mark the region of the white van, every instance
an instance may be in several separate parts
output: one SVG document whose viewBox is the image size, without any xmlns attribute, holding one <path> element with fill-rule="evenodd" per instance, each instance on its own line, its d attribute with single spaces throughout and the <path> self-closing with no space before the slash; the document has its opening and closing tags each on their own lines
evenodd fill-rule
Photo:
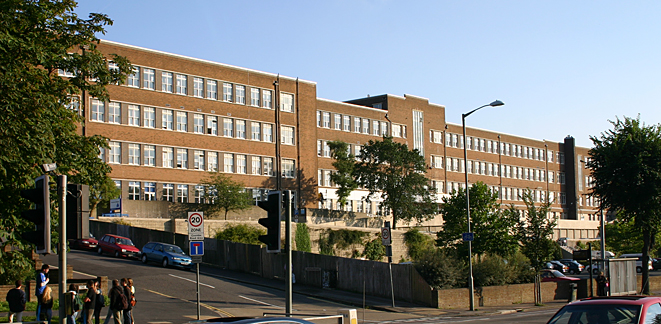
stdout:
<svg viewBox="0 0 661 324">
<path fill-rule="evenodd" d="M 627 254 L 623 254 L 618 257 L 621 258 L 635 258 L 637 259 L 636 264 L 636 272 L 641 274 L 642 270 L 642 253 L 629 253 Z M 653 270 L 652 262 L 651 257 L 650 257 L 648 261 L 648 268 L 650 271 Z"/>
</svg>

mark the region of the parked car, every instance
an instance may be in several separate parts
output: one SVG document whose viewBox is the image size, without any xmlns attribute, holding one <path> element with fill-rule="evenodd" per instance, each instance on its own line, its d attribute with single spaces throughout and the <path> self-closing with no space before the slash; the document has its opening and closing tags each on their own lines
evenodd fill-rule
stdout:
<svg viewBox="0 0 661 324">
<path fill-rule="evenodd" d="M 618 257 L 621 258 L 636 258 L 636 271 L 637 273 L 641 273 L 643 268 L 642 269 L 643 264 L 642 259 L 642 253 L 630 253 L 628 254 L 623 254 Z M 651 257 L 649 261 L 648 259 L 648 268 L 649 270 L 653 270 L 653 263 L 651 259 Z"/>
<path fill-rule="evenodd" d="M 572 324 L 613 323 L 656 323 L 661 320 L 661 298 L 657 297 L 639 296 L 618 296 L 614 297 L 598 297 L 583 299 L 566 305 L 557 312 L 546 324 L 558 324 L 562 323 Z"/>
<path fill-rule="evenodd" d="M 578 278 L 566 276 L 562 273 L 559 271 L 555 270 L 545 269 L 546 270 L 541 270 L 540 276 L 542 282 L 547 282 L 568 281 L 580 281 L 580 279 Z"/>
<path fill-rule="evenodd" d="M 178 246 L 170 244 L 157 242 L 148 242 L 142 249 L 141 259 L 144 264 L 150 261 L 160 263 L 163 267 L 174 266 L 190 270 L 192 266 L 192 259 Z"/>
<path fill-rule="evenodd" d="M 562 263 L 567 266 L 568 266 L 569 270 L 568 273 L 571 274 L 579 274 L 584 270 L 584 266 L 576 261 L 571 259 L 561 259 L 563 260 L 558 260 Z"/>
<path fill-rule="evenodd" d="M 565 265 L 558 261 L 547 261 L 544 268 L 547 269 L 551 269 L 559 271 L 563 273 L 567 273 L 569 271 L 569 267 Z"/>
<path fill-rule="evenodd" d="M 138 257 L 141 251 L 135 247 L 132 241 L 128 238 L 116 235 L 110 234 L 106 234 L 99 240 L 97 252 L 100 254 L 107 253 L 113 255 L 116 257 L 124 256 L 122 257 Z"/>
<path fill-rule="evenodd" d="M 652 260 L 653 270 L 657 270 L 661 269 L 661 258 L 655 258 Z"/>
<path fill-rule="evenodd" d="M 71 243 L 71 248 L 74 249 L 80 249 L 89 250 L 93 251 L 97 249 L 98 243 L 98 242 L 94 236 L 90 233 L 88 238 L 84 238 L 73 240 Z"/>
</svg>

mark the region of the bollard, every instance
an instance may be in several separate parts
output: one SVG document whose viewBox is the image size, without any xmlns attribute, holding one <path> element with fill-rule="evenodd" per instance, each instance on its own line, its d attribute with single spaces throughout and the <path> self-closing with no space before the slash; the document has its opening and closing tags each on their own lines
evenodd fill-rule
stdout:
<svg viewBox="0 0 661 324">
<path fill-rule="evenodd" d="M 352 324 L 357 324 L 357 313 L 356 309 L 339 309 L 338 311 L 338 315 L 342 315 L 343 317 L 343 323 Z"/>
<path fill-rule="evenodd" d="M 568 300 L 568 302 L 572 302 L 576 300 L 577 296 L 577 283 L 572 283 L 569 283 L 570 292 Z"/>
</svg>

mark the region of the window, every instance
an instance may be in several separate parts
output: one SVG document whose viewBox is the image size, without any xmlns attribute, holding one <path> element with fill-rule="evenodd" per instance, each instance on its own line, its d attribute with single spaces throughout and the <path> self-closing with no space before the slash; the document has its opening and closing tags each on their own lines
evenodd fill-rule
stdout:
<svg viewBox="0 0 661 324">
<path fill-rule="evenodd" d="M 564 164 L 565 162 L 565 158 L 564 153 L 560 152 L 557 152 L 557 162 L 560 164 Z"/>
<path fill-rule="evenodd" d="M 369 119 L 362 118 L 362 133 L 365 134 L 369 134 L 369 125 L 370 127 Z"/>
<path fill-rule="evenodd" d="M 186 169 L 188 168 L 188 154 L 187 149 L 177 149 L 177 168 Z"/>
<path fill-rule="evenodd" d="M 207 134 L 213 135 L 217 135 L 218 134 L 217 123 L 217 117 L 215 116 L 207 116 Z"/>
<path fill-rule="evenodd" d="M 566 203 L 566 193 L 562 193 L 562 191 L 559 195 L 560 199 L 560 204 L 565 205 Z"/>
<path fill-rule="evenodd" d="M 194 202 L 197 203 L 204 203 L 204 186 L 200 185 L 195 185 L 194 190 L 195 188 L 195 198 Z"/>
<path fill-rule="evenodd" d="M 155 88 L 155 71 L 156 70 L 152 69 L 143 68 L 143 88 L 148 89 L 154 90 Z"/>
<path fill-rule="evenodd" d="M 442 142 L 442 132 L 438 131 L 431 131 L 431 142 L 441 144 Z"/>
<path fill-rule="evenodd" d="M 194 126 L 193 132 L 199 134 L 204 134 L 204 118 L 202 114 L 194 114 L 193 122 L 193 126 Z"/>
<path fill-rule="evenodd" d="M 354 117 L 354 124 L 353 122 L 354 128 L 354 132 L 356 133 L 360 133 L 361 125 L 361 118 L 357 117 Z"/>
<path fill-rule="evenodd" d="M 323 127 L 326 128 L 330 128 L 330 113 L 328 112 L 323 112 Z"/>
<path fill-rule="evenodd" d="M 193 82 L 193 96 L 196 97 L 202 98 L 204 93 L 204 88 L 203 90 L 204 83 L 202 78 L 194 77 Z"/>
<path fill-rule="evenodd" d="M 323 156 L 326 157 L 330 157 L 331 153 L 330 145 L 329 145 L 327 141 L 323 141 Z"/>
<path fill-rule="evenodd" d="M 173 152 L 173 148 L 165 147 L 163 148 L 162 149 L 162 167 L 171 168 L 175 167 L 174 166 L 173 159 L 174 161 Z"/>
<path fill-rule="evenodd" d="M 281 143 L 284 144 L 290 145 L 294 145 L 294 127 L 286 126 L 282 126 L 281 130 L 282 134 Z"/>
<path fill-rule="evenodd" d="M 251 125 L 251 138 L 252 140 L 261 141 L 261 124 L 258 122 L 252 122 Z"/>
<path fill-rule="evenodd" d="M 176 115 L 177 117 L 177 131 L 187 132 L 187 124 L 188 123 L 187 118 L 187 113 L 178 111 Z"/>
<path fill-rule="evenodd" d="M 156 200 L 155 194 L 156 188 L 156 183 L 154 182 L 145 182 L 143 191 L 144 193 L 144 200 L 148 201 L 152 201 Z"/>
<path fill-rule="evenodd" d="M 386 122 L 381 122 L 381 136 L 387 136 L 388 132 L 388 123 Z"/>
<path fill-rule="evenodd" d="M 93 99 L 92 102 L 92 113 L 91 120 L 94 121 L 98 121 L 103 122 L 105 118 L 104 119 L 105 111 L 105 104 L 104 102 L 97 99 Z"/>
<path fill-rule="evenodd" d="M 272 126 L 271 124 L 263 124 L 263 141 L 271 143 L 273 141 Z"/>
<path fill-rule="evenodd" d="M 223 120 L 224 124 L 223 131 L 223 135 L 227 137 L 233 137 L 234 131 L 234 129 L 233 120 L 229 118 L 224 118 Z"/>
<path fill-rule="evenodd" d="M 229 173 L 234 173 L 234 155 L 230 153 L 225 153 L 224 156 L 224 172 Z"/>
<path fill-rule="evenodd" d="M 281 105 L 281 111 L 290 112 L 294 112 L 293 96 L 294 95 L 290 94 L 281 93 L 280 95 Z"/>
<path fill-rule="evenodd" d="M 228 102 L 232 102 L 232 101 L 233 95 L 232 97 L 233 89 L 233 85 L 230 83 L 223 83 L 223 100 Z"/>
<path fill-rule="evenodd" d="M 272 92 L 269 90 L 262 90 L 262 104 L 264 108 L 272 108 Z"/>
<path fill-rule="evenodd" d="M 263 174 L 269 176 L 274 176 L 273 169 L 273 158 L 268 157 L 264 157 L 263 160 Z"/>
<path fill-rule="evenodd" d="M 205 170 L 204 167 L 204 163 L 205 159 L 204 155 L 204 151 L 199 150 L 195 150 L 194 153 L 194 169 L 197 170 Z"/>
<path fill-rule="evenodd" d="M 187 93 L 187 76 L 185 75 L 177 74 L 176 77 L 176 84 L 177 94 L 181 94 L 186 95 Z"/>
<path fill-rule="evenodd" d="M 240 85 L 236 85 L 235 89 L 236 91 L 236 96 L 235 103 L 241 104 L 245 104 L 245 86 Z"/>
<path fill-rule="evenodd" d="M 342 115 L 338 114 L 334 114 L 334 129 L 339 130 L 341 130 L 342 125 Z"/>
<path fill-rule="evenodd" d="M 162 113 L 162 128 L 168 130 L 172 130 L 173 128 L 173 111 L 171 110 L 163 110 Z"/>
<path fill-rule="evenodd" d="M 149 166 L 155 166 L 155 146 L 153 145 L 143 145 L 144 165 Z"/>
<path fill-rule="evenodd" d="M 140 165 L 140 145 L 138 144 L 129 144 L 128 147 L 128 164 L 131 165 Z"/>
<path fill-rule="evenodd" d="M 216 152 L 207 152 L 208 167 L 208 171 L 210 171 L 214 172 L 218 170 L 218 153 Z"/>
<path fill-rule="evenodd" d="M 255 175 L 261 175 L 261 165 L 262 167 L 261 157 L 257 156 L 253 156 L 252 159 L 252 166 L 251 173 Z"/>
<path fill-rule="evenodd" d="M 140 110 L 139 106 L 135 105 L 128 105 L 128 124 L 132 126 L 140 126 Z"/>
<path fill-rule="evenodd" d="M 109 158 L 108 163 L 120 164 L 121 162 L 121 144 L 118 142 L 109 142 Z"/>
<path fill-rule="evenodd" d="M 129 74 L 127 77 L 127 85 L 131 87 L 140 87 L 140 68 L 138 67 L 133 67 L 133 73 Z"/>
<path fill-rule="evenodd" d="M 101 161 L 106 162 L 106 149 L 102 147 L 99 147 L 99 153 L 98 157 Z"/>
<path fill-rule="evenodd" d="M 346 131 L 350 131 L 350 126 L 351 117 L 349 116 L 343 116 L 343 130 Z"/>
<path fill-rule="evenodd" d="M 244 120 L 237 120 L 235 121 L 236 125 L 236 137 L 241 139 L 245 139 L 246 137 L 246 125 Z"/>
<path fill-rule="evenodd" d="M 206 83 L 206 98 L 216 100 L 218 99 L 218 86 L 217 81 L 211 80 L 207 80 Z"/>
<path fill-rule="evenodd" d="M 172 93 L 173 91 L 173 74 L 170 72 L 162 72 L 162 91 L 165 92 Z"/>
<path fill-rule="evenodd" d="M 131 200 L 140 200 L 140 182 L 133 181 L 129 181 L 128 191 L 128 199 Z"/>
<path fill-rule="evenodd" d="M 283 159 L 282 162 L 282 176 L 286 178 L 294 178 L 295 176 L 295 161 L 293 160 L 287 159 Z"/>
<path fill-rule="evenodd" d="M 163 189 L 162 200 L 166 201 L 173 202 L 174 196 L 174 186 L 175 185 L 166 183 L 167 184 L 163 184 Z"/>
<path fill-rule="evenodd" d="M 155 127 L 155 108 L 151 107 L 143 107 L 143 113 L 144 117 L 143 119 L 144 123 L 144 127 L 153 128 Z"/>
<path fill-rule="evenodd" d="M 397 138 L 401 138 L 402 136 L 402 129 L 401 125 L 394 125 L 394 124 L 390 127 L 392 127 L 392 136 Z"/>
<path fill-rule="evenodd" d="M 109 123 L 120 124 L 121 122 L 121 107 L 119 103 L 115 102 L 110 102 L 108 106 L 109 107 L 108 112 L 108 121 Z"/>
<path fill-rule="evenodd" d="M 443 157 L 441 156 L 433 156 L 432 154 L 431 159 L 431 164 L 432 168 L 443 168 Z"/>
<path fill-rule="evenodd" d="M 380 134 L 380 130 L 379 132 L 380 126 L 380 122 L 375 120 L 373 120 L 372 123 L 372 132 L 374 136 L 379 136 Z"/>
<path fill-rule="evenodd" d="M 237 155 L 236 158 L 236 173 L 242 174 L 246 174 L 247 172 L 247 165 L 246 156 L 244 155 Z"/>
<path fill-rule="evenodd" d="M 260 90 L 256 88 L 251 88 L 251 106 L 259 107 L 260 105 Z"/>
<path fill-rule="evenodd" d="M 560 184 L 565 184 L 565 173 L 563 172 L 559 172 L 558 175 L 558 180 Z"/>
<path fill-rule="evenodd" d="M 177 202 L 183 203 L 187 203 L 188 201 L 188 185 L 183 184 L 179 184 L 178 186 L 177 184 Z"/>
<path fill-rule="evenodd" d="M 424 142 L 423 111 L 413 110 L 413 122 L 412 120 L 414 134 L 413 141 L 413 148 L 418 150 L 420 155 L 424 156 Z M 453 138 L 453 146 L 457 148 L 457 139 L 456 134 Z"/>
</svg>

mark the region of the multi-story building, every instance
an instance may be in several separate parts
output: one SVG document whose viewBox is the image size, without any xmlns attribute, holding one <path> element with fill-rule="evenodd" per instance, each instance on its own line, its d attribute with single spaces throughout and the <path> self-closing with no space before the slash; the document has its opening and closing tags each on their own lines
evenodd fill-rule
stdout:
<svg viewBox="0 0 661 324">
<path fill-rule="evenodd" d="M 102 152 L 101 157 L 113 167 L 111 176 L 122 190 L 125 212 L 137 216 L 165 212 L 164 203 L 202 203 L 203 183 L 210 171 L 218 170 L 245 184 L 257 201 L 269 190 L 278 188 L 296 191 L 298 208 L 305 208 L 310 216 L 319 210 L 346 210 L 365 217 L 380 215 L 379 201 L 365 201 L 366 191 L 356 190 L 349 198 L 349 204 L 340 207 L 329 176 L 333 170 L 328 141 L 341 140 L 350 144 L 352 152 L 359 152 L 362 145 L 387 135 L 420 151 L 428 162 L 428 175 L 440 198 L 464 186 L 464 172 L 469 172 L 469 182 L 483 181 L 498 193 L 502 203 L 522 206 L 521 193 L 527 189 L 532 190 L 534 199 L 540 203 L 547 196 L 553 200 L 551 216 L 559 220 L 555 237 L 594 238 L 598 224 L 596 202 L 588 196 L 590 176 L 583 162 L 589 149 L 574 146 L 573 138 L 567 137 L 562 143 L 527 138 L 469 127 L 464 141 L 461 125 L 446 123 L 444 106 L 431 103 L 423 97 L 383 95 L 341 102 L 317 98 L 313 82 L 103 40 L 98 48 L 106 54 L 114 53 L 127 57 L 136 68 L 125 84 L 109 86 L 110 100 L 105 102 L 83 95 L 82 104 L 85 121 L 82 131 L 86 136 L 102 135 L 108 138 L 110 149 Z M 468 148 L 468 168 L 464 171 L 463 144 Z M 436 219 L 424 224 L 431 227 L 440 225 L 442 220 Z"/>
</svg>

